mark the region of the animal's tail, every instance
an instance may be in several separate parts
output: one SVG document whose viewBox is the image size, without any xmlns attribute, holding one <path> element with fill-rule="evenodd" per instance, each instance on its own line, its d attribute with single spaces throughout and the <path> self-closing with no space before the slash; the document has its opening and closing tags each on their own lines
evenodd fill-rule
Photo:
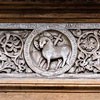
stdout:
<svg viewBox="0 0 100 100">
<path fill-rule="evenodd" d="M 68 59 L 66 61 L 67 65 L 71 65 L 68 63 L 70 62 L 71 54 L 71 49 L 68 56 Z"/>
</svg>

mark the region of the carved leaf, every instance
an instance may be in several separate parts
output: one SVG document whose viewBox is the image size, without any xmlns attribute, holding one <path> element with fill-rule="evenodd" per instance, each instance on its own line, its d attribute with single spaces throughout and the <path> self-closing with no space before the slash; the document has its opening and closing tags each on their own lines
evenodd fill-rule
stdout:
<svg viewBox="0 0 100 100">
<path fill-rule="evenodd" d="M 81 60 L 85 58 L 85 54 L 83 52 L 79 52 L 78 59 L 79 59 Z"/>
</svg>

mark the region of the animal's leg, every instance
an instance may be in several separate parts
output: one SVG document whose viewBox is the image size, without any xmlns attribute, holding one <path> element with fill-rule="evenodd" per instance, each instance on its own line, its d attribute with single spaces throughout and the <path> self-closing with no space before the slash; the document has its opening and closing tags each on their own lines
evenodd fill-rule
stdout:
<svg viewBox="0 0 100 100">
<path fill-rule="evenodd" d="M 63 60 L 62 67 L 64 67 L 66 60 L 64 57 Z"/>
<path fill-rule="evenodd" d="M 40 56 L 38 66 L 38 68 L 43 60 L 42 56 L 41 58 Z"/>
<path fill-rule="evenodd" d="M 60 67 L 60 65 L 62 61 L 61 59 L 58 59 L 58 61 L 57 65 L 55 69 L 61 68 Z"/>
<path fill-rule="evenodd" d="M 44 59 L 42 63 L 44 64 L 42 64 L 42 68 L 45 69 L 45 67 L 46 61 Z"/>
<path fill-rule="evenodd" d="M 50 64 L 50 59 L 47 59 L 47 66 L 46 70 L 49 70 Z"/>
<path fill-rule="evenodd" d="M 45 60 L 42 60 L 40 64 L 40 68 L 43 68 L 45 63 Z"/>
</svg>

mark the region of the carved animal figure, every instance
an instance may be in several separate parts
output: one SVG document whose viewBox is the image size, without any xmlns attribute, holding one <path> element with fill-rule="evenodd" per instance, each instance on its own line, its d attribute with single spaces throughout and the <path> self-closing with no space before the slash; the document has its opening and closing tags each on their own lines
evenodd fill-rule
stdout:
<svg viewBox="0 0 100 100">
<path fill-rule="evenodd" d="M 54 46 L 53 42 L 48 38 L 50 37 L 41 37 L 39 41 L 39 45 L 41 49 L 42 47 L 42 55 L 47 61 L 47 66 L 46 70 L 49 70 L 50 66 L 50 61 L 54 59 L 56 60 L 57 59 L 62 58 L 63 59 L 62 68 L 65 64 L 66 62 L 68 65 L 68 59 L 69 59 L 71 54 L 71 50 L 70 46 L 66 45 L 67 44 L 59 46 Z"/>
</svg>

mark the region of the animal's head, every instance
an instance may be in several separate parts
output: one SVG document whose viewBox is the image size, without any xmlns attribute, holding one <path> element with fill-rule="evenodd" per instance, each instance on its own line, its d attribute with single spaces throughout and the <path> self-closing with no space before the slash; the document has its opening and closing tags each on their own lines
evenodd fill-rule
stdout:
<svg viewBox="0 0 100 100">
<path fill-rule="evenodd" d="M 47 37 L 41 37 L 39 41 L 39 45 L 41 49 L 42 48 L 45 46 L 43 45 L 47 45 L 46 44 L 50 39 Z"/>
</svg>

